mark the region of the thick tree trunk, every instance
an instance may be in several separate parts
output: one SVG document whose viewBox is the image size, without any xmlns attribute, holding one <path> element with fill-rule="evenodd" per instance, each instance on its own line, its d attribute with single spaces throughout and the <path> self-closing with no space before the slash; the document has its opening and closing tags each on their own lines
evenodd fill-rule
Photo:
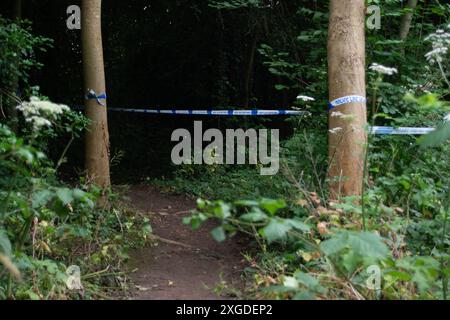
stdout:
<svg viewBox="0 0 450 320">
<path fill-rule="evenodd" d="M 413 20 L 414 11 L 416 8 L 418 1 L 419 0 L 408 0 L 406 6 L 409 10 L 404 15 L 402 18 L 400 29 L 399 38 L 403 41 L 407 39 L 411 26 L 412 18 Z"/>
<path fill-rule="evenodd" d="M 329 97 L 330 101 L 350 95 L 366 96 L 365 69 L 365 0 L 330 0 L 330 14 L 328 48 Z M 329 173 L 331 198 L 335 199 L 342 196 L 360 195 L 362 191 L 364 160 L 367 138 L 365 127 L 367 120 L 366 103 L 357 103 L 353 102 L 338 106 L 330 111 L 329 122 L 329 137 L 329 156 L 330 166 Z M 335 115 L 339 112 L 345 116 Z"/>
<path fill-rule="evenodd" d="M 105 93 L 105 78 L 101 26 L 101 0 L 82 0 L 82 42 L 83 62 L 84 82 L 85 92 L 92 89 L 97 94 Z M 100 187 L 105 189 L 110 186 L 109 149 L 109 137 L 107 117 L 106 100 L 105 101 L 105 106 L 100 105 L 95 99 L 86 100 L 86 114 L 91 121 L 86 136 L 85 159 L 88 177 L 90 182 Z"/>
</svg>

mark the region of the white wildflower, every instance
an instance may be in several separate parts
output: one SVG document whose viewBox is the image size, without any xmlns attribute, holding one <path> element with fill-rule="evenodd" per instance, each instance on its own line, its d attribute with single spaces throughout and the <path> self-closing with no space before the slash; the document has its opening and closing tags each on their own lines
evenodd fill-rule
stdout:
<svg viewBox="0 0 450 320">
<path fill-rule="evenodd" d="M 305 102 L 311 101 L 315 101 L 315 99 L 311 97 L 303 95 L 299 95 L 298 97 L 297 95 L 297 100 L 301 100 Z"/>
<path fill-rule="evenodd" d="M 426 59 L 432 64 L 437 63 L 441 63 L 448 52 L 448 49 L 450 45 L 450 33 L 445 32 L 445 30 L 439 29 L 435 33 L 431 34 L 425 38 L 425 41 L 431 41 L 433 49 L 425 55 Z M 450 28 L 450 25 L 447 27 Z"/>
<path fill-rule="evenodd" d="M 333 134 L 336 134 L 343 130 L 341 127 L 335 127 L 337 128 L 330 129 L 329 132 Z"/>
<path fill-rule="evenodd" d="M 68 106 L 64 105 L 56 104 L 49 101 L 45 101 L 41 100 L 37 97 L 31 97 L 29 102 L 24 102 L 17 107 L 18 110 L 21 111 L 26 121 L 32 124 L 35 131 L 36 131 L 44 127 L 51 127 L 51 120 L 56 120 L 57 116 L 62 114 L 67 111 L 70 110 Z"/>
<path fill-rule="evenodd" d="M 398 71 L 396 68 L 392 68 L 388 67 L 375 63 L 373 63 L 369 68 L 369 69 L 379 73 L 382 74 L 389 75 L 393 75 L 399 72 Z"/>
<path fill-rule="evenodd" d="M 425 56 L 426 58 L 430 63 L 441 62 L 443 61 L 443 57 L 447 54 L 448 50 L 448 48 L 446 47 L 439 47 L 435 49 L 434 49 L 426 54 Z"/>
<path fill-rule="evenodd" d="M 38 131 L 40 129 L 44 127 L 49 127 L 51 126 L 51 122 L 48 120 L 42 117 L 36 116 L 32 116 L 28 118 L 27 117 L 26 122 L 32 123 L 34 131 Z"/>
</svg>

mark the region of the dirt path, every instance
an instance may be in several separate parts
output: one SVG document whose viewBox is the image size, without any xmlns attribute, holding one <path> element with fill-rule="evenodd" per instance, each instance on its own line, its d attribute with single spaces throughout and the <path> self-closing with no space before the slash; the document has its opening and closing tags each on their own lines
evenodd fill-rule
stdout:
<svg viewBox="0 0 450 320">
<path fill-rule="evenodd" d="M 224 243 L 217 243 L 211 236 L 209 231 L 214 227 L 210 224 L 204 226 L 201 230 L 194 231 L 188 226 L 182 225 L 182 217 L 188 215 L 189 210 L 195 208 L 195 201 L 184 197 L 163 194 L 151 186 L 135 186 L 127 193 L 132 205 L 138 209 L 145 212 L 151 220 L 154 234 L 160 237 L 182 243 L 189 247 L 158 241 L 134 253 L 131 260 L 130 267 L 138 270 L 130 275 L 137 289 L 131 299 L 148 299 L 153 300 L 180 299 L 209 300 L 222 298 L 233 299 L 229 292 L 222 292 L 220 296 L 213 291 L 222 281 L 226 282 L 228 288 L 242 288 L 241 272 L 244 266 L 244 261 L 241 254 L 247 241 L 237 238 L 228 240 Z"/>
</svg>

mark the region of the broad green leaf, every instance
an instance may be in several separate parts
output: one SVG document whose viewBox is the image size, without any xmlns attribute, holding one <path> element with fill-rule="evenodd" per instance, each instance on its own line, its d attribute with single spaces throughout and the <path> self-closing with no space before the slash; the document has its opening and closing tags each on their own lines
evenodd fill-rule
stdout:
<svg viewBox="0 0 450 320">
<path fill-rule="evenodd" d="M 73 197 L 73 193 L 70 189 L 66 188 L 61 188 L 56 191 L 56 194 L 59 199 L 60 199 L 64 206 L 65 205 L 66 205 L 72 202 L 73 202 L 74 198 Z"/>
<path fill-rule="evenodd" d="M 268 217 L 266 214 L 259 209 L 257 208 L 256 208 L 249 213 L 240 216 L 240 218 L 242 221 L 251 222 L 258 222 L 265 221 Z"/>
<path fill-rule="evenodd" d="M 49 190 L 43 190 L 36 193 L 32 196 L 32 207 L 36 209 L 44 206 L 52 199 L 54 194 Z"/>
<path fill-rule="evenodd" d="M 260 234 L 270 243 L 271 243 L 278 240 L 284 239 L 287 235 L 287 234 L 292 228 L 292 226 L 285 221 L 284 220 L 275 218 L 276 219 L 272 219 L 266 227 L 260 230 Z"/>
<path fill-rule="evenodd" d="M 327 255 L 333 255 L 341 253 L 342 250 L 347 249 L 361 256 L 375 258 L 386 258 L 389 252 L 387 247 L 379 236 L 373 233 L 367 232 L 362 232 L 342 231 L 332 236 L 329 240 L 322 242 L 320 246 L 322 251 Z"/>
<path fill-rule="evenodd" d="M 219 242 L 223 242 L 226 238 L 226 235 L 224 230 L 223 227 L 217 227 L 211 231 L 211 233 L 214 239 Z"/>
<path fill-rule="evenodd" d="M 302 222 L 298 220 L 291 219 L 287 219 L 286 222 L 295 229 L 304 232 L 309 232 L 311 228 L 309 226 Z"/>
<path fill-rule="evenodd" d="M 74 189 L 72 193 L 74 198 L 77 200 L 83 200 L 86 195 L 86 193 L 80 189 Z"/>
<path fill-rule="evenodd" d="M 261 199 L 260 204 L 259 204 L 261 208 L 265 210 L 272 215 L 274 215 L 277 211 L 281 209 L 286 208 L 287 205 L 285 201 L 283 200 Z"/>
<path fill-rule="evenodd" d="M 224 220 L 230 217 L 231 215 L 231 209 L 230 205 L 222 201 L 218 201 L 217 204 L 217 206 L 213 209 L 214 215 L 218 218 L 222 220 Z"/>
</svg>

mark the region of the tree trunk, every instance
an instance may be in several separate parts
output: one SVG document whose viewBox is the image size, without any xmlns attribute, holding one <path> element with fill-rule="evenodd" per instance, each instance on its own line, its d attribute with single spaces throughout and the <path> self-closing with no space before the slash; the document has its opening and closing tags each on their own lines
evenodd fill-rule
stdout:
<svg viewBox="0 0 450 320">
<path fill-rule="evenodd" d="M 85 92 L 92 89 L 98 95 L 105 92 L 105 78 L 101 26 L 101 0 L 82 0 L 82 42 L 83 64 L 84 82 Z M 90 99 L 85 102 L 87 116 L 91 121 L 86 134 L 85 159 L 89 182 L 105 189 L 110 186 L 109 149 L 109 137 L 107 117 L 106 100 L 104 106 L 100 105 L 95 99 Z"/>
<path fill-rule="evenodd" d="M 365 68 L 365 0 L 330 0 L 330 14 L 328 48 L 329 95 L 330 101 L 346 96 L 355 95 L 366 97 Z M 335 132 L 329 132 L 329 156 L 330 166 L 329 170 L 330 188 L 330 195 L 333 200 L 342 196 L 361 195 L 364 171 L 364 159 L 367 140 L 365 129 L 367 118 L 366 103 L 360 102 L 353 102 L 338 106 L 330 111 L 329 120 L 329 129 Z M 341 113 L 345 116 L 336 116 L 337 112 Z"/>
<path fill-rule="evenodd" d="M 402 41 L 406 40 L 408 36 L 410 30 L 415 8 L 416 8 L 418 1 L 419 0 L 408 0 L 406 7 L 410 10 L 403 15 L 401 23 L 399 36 Z"/>
</svg>

